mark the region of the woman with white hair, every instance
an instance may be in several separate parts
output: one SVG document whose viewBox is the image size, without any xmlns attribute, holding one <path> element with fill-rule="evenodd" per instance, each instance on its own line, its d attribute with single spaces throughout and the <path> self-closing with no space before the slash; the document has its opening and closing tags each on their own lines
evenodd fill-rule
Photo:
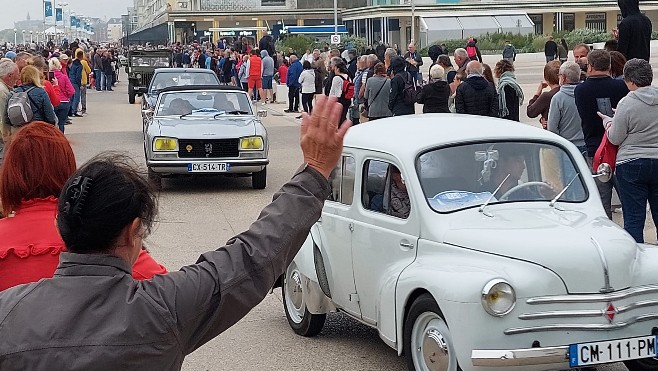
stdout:
<svg viewBox="0 0 658 371">
<path fill-rule="evenodd" d="M 64 132 L 64 127 L 68 119 L 68 115 L 70 110 L 71 100 L 75 93 L 75 91 L 69 79 L 62 71 L 62 66 L 60 60 L 54 56 L 49 62 L 49 68 L 51 72 L 53 72 L 59 86 L 60 96 L 60 104 L 55 107 L 55 113 L 58 119 L 58 125 L 61 132 Z"/>
<path fill-rule="evenodd" d="M 622 208 L 625 229 L 639 244 L 644 242 L 644 229 L 646 218 L 646 206 L 648 201 L 654 223 L 658 226 L 658 88 L 652 86 L 653 75 L 652 66 L 644 59 L 632 59 L 626 63 L 623 71 L 624 81 L 631 92 L 619 102 L 614 119 L 599 113 L 607 130 L 607 137 L 611 143 L 619 146 L 616 161 L 616 177 Z"/>
<path fill-rule="evenodd" d="M 445 70 L 440 64 L 434 64 L 430 70 L 430 84 L 424 85 L 417 101 L 419 104 L 423 104 L 423 113 L 450 113 L 448 104 L 448 100 L 451 94 L 451 90 L 448 82 L 443 80 Z"/>
</svg>

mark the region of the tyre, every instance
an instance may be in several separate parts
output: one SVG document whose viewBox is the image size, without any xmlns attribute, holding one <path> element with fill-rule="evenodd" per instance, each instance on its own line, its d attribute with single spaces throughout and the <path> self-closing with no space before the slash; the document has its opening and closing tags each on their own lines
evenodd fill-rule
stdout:
<svg viewBox="0 0 658 371">
<path fill-rule="evenodd" d="M 629 371 L 658 371 L 658 358 L 646 358 L 642 359 L 627 361 L 624 362 Z"/>
<path fill-rule="evenodd" d="M 135 102 L 135 98 L 136 94 L 134 90 L 134 88 L 132 82 L 129 82 L 128 89 L 129 98 L 129 102 L 130 104 L 134 104 Z"/>
<path fill-rule="evenodd" d="M 264 169 L 258 172 L 253 173 L 252 176 L 252 185 L 253 189 L 264 189 L 266 188 L 267 180 L 267 168 L 264 168 Z"/>
<path fill-rule="evenodd" d="M 326 314 L 313 314 L 308 311 L 305 304 L 302 288 L 302 277 L 294 261 L 288 268 L 284 276 L 282 288 L 284 309 L 288 322 L 290 326 L 296 334 L 307 337 L 313 337 L 320 333 L 324 325 Z"/>
<path fill-rule="evenodd" d="M 423 294 L 414 301 L 407 315 L 404 326 L 403 345 L 409 371 L 456 371 L 460 370 L 453 345 L 450 331 L 434 298 L 429 294 Z"/>
<path fill-rule="evenodd" d="M 162 176 L 158 173 L 155 172 L 150 168 L 147 169 L 148 179 L 157 190 L 160 190 L 162 186 Z"/>
</svg>

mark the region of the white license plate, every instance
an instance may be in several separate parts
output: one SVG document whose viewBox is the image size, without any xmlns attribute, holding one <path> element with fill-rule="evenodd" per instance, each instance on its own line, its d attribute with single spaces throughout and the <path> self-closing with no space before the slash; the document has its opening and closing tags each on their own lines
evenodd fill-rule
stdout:
<svg viewBox="0 0 658 371">
<path fill-rule="evenodd" d="M 188 172 L 218 173 L 230 171 L 230 164 L 226 163 L 188 163 Z"/>
<path fill-rule="evenodd" d="M 658 336 L 645 336 L 635 338 L 606 341 L 578 344 L 570 344 L 569 351 L 570 367 L 575 367 L 615 362 L 652 357 L 657 357 L 658 355 L 656 347 Z"/>
</svg>

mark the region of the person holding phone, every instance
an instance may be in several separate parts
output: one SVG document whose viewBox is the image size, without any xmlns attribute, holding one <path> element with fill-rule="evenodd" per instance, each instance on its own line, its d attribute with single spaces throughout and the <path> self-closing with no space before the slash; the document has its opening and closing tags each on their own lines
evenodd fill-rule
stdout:
<svg viewBox="0 0 658 371">
<path fill-rule="evenodd" d="M 61 94 L 58 81 L 54 78 L 54 73 L 50 71 L 45 59 L 40 56 L 34 56 L 27 60 L 27 65 L 33 66 L 42 72 L 44 77 L 42 84 L 44 89 L 48 95 L 51 103 L 54 108 L 60 104 L 60 96 Z"/>
</svg>

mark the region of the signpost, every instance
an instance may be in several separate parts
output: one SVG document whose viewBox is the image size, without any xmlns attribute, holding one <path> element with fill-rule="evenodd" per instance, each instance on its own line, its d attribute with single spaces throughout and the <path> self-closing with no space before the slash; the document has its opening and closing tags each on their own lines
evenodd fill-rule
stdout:
<svg viewBox="0 0 658 371">
<path fill-rule="evenodd" d="M 341 38 L 340 34 L 335 34 L 331 36 L 331 44 L 338 45 L 341 43 Z"/>
</svg>

